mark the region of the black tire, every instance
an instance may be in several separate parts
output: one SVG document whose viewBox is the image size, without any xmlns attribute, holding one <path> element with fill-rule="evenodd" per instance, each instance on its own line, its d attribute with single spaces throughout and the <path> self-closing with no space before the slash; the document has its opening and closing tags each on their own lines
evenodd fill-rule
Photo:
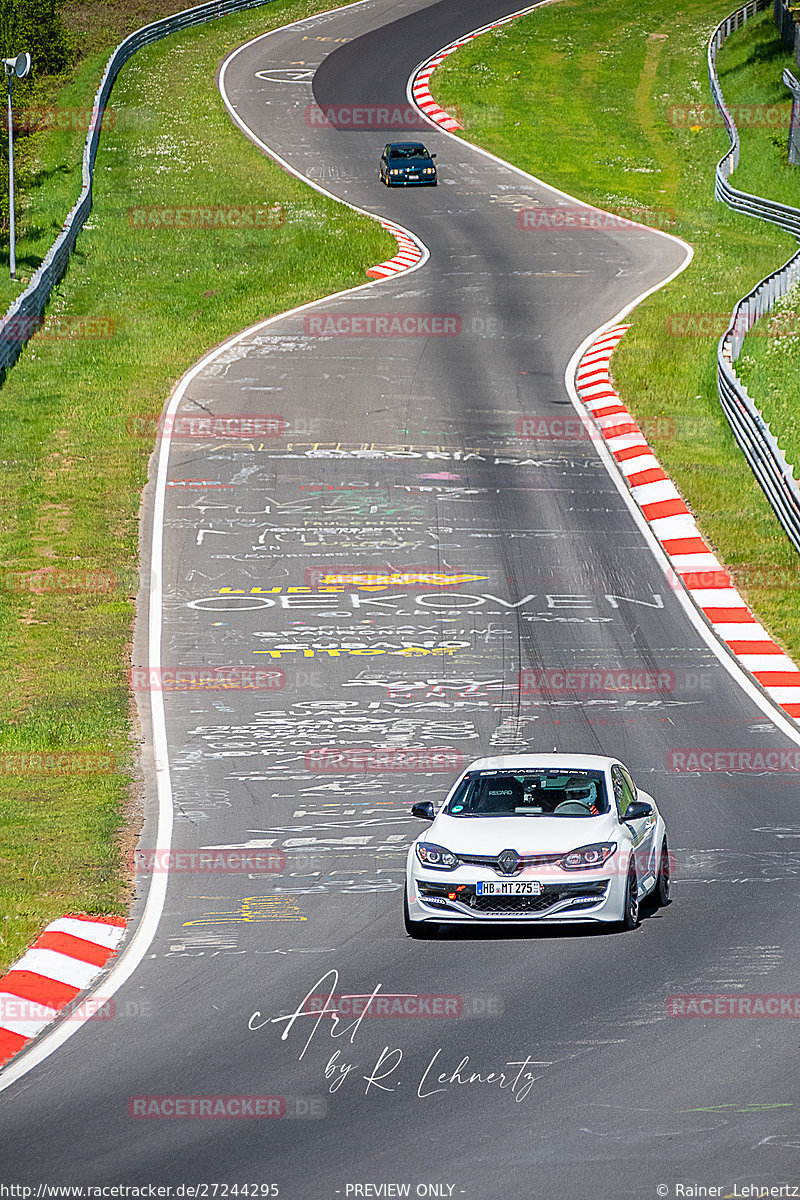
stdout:
<svg viewBox="0 0 800 1200">
<path fill-rule="evenodd" d="M 419 938 L 423 936 L 423 927 L 425 923 L 420 921 L 414 920 L 410 917 L 409 911 L 407 891 L 404 890 L 404 898 L 403 915 L 405 931 L 410 938 Z"/>
<path fill-rule="evenodd" d="M 638 884 L 635 859 L 632 853 L 626 882 L 624 915 L 618 926 L 621 931 L 630 932 L 637 928 L 639 923 L 639 905 Z"/>
<path fill-rule="evenodd" d="M 670 902 L 671 866 L 666 835 L 662 843 L 659 861 L 656 883 L 652 893 L 648 898 L 654 908 L 666 907 Z"/>
</svg>

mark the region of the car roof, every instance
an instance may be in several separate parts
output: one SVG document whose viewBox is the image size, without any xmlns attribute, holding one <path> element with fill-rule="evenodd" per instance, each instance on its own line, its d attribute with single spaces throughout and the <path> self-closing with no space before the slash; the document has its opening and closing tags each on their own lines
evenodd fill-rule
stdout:
<svg viewBox="0 0 800 1200">
<path fill-rule="evenodd" d="M 482 758 L 471 762 L 465 769 L 466 771 L 479 770 L 505 770 L 526 769 L 535 767 L 542 768 L 574 770 L 586 769 L 607 770 L 613 764 L 620 761 L 613 757 L 578 753 L 571 754 L 557 753 L 526 753 Z"/>
<path fill-rule="evenodd" d="M 424 144 L 417 142 L 401 142 L 397 143 L 388 143 L 389 148 L 398 148 L 411 149 L 418 148 L 423 150 L 425 149 Z"/>
</svg>

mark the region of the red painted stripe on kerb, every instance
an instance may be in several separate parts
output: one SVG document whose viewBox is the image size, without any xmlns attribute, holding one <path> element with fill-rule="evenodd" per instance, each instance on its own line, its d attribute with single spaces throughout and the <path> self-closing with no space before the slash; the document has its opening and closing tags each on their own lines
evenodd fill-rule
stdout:
<svg viewBox="0 0 800 1200">
<path fill-rule="evenodd" d="M 0 1029 L 0 1066 L 6 1062 L 24 1046 L 29 1039 L 19 1034 L 2 1029 Z"/>
<path fill-rule="evenodd" d="M 703 611 L 710 621 L 717 624 L 757 624 L 755 618 L 746 606 L 730 608 L 703 607 Z"/>
<path fill-rule="evenodd" d="M 730 577 L 724 570 L 695 570 L 691 569 L 685 570 L 679 570 L 678 573 L 689 590 L 714 589 L 728 589 L 734 586 Z"/>
<path fill-rule="evenodd" d="M 796 669 L 789 671 L 758 671 L 753 672 L 756 679 L 765 687 L 800 687 L 800 670 Z"/>
<path fill-rule="evenodd" d="M 66 914 L 67 919 L 89 922 L 89 923 L 110 925 L 124 929 L 127 923 L 125 917 L 113 916 L 105 916 L 100 917 L 83 914 Z"/>
<path fill-rule="evenodd" d="M 612 415 L 626 413 L 627 411 L 621 404 L 614 404 L 595 409 L 591 409 L 592 417 L 599 418 Z M 591 398 L 596 399 L 597 397 Z"/>
<path fill-rule="evenodd" d="M 27 970 L 16 970 L 12 968 L 4 977 L 0 977 L 0 991 L 5 991 L 24 999 L 52 1008 L 59 1009 L 72 1001 L 79 994 L 80 988 L 57 981 Z"/>
<path fill-rule="evenodd" d="M 644 455 L 651 455 L 652 451 L 647 444 L 639 444 L 612 451 L 616 459 L 621 462 Z"/>
<path fill-rule="evenodd" d="M 115 949 L 91 939 L 93 935 L 101 940 L 119 942 L 119 937 L 110 934 L 110 930 L 125 930 L 126 920 L 118 916 L 100 917 L 67 913 L 65 917 L 51 923 L 28 949 L 31 952 L 44 951 L 43 962 L 34 960 L 36 966 L 45 969 L 48 965 L 61 974 L 56 964 L 62 964 L 69 976 L 68 960 L 72 959 L 75 965 L 71 972 L 83 982 L 83 988 L 53 979 L 36 971 L 12 967 L 5 976 L 0 977 L 0 991 L 44 1008 L 59 1011 L 78 997 L 82 991 L 91 985 L 115 953 Z M 4 1064 L 28 1043 L 31 1038 L 0 1026 L 0 1065 Z M 86 938 L 53 927 L 66 922 L 85 923 Z M 48 958 L 48 953 L 64 956 L 54 960 Z"/>
<path fill-rule="evenodd" d="M 783 655 L 784 651 L 778 644 L 772 641 L 747 640 L 739 639 L 733 639 L 726 642 L 733 652 L 738 655 Z"/>
<path fill-rule="evenodd" d="M 69 956 L 84 962 L 100 967 L 104 965 L 113 952 L 111 949 L 66 933 L 45 931 L 33 945 L 32 949 L 49 949 Z"/>
<path fill-rule="evenodd" d="M 640 434 L 641 430 L 632 418 L 627 421 L 616 425 L 606 427 L 602 431 L 603 435 L 606 439 L 610 439 L 627 434 Z"/>
<path fill-rule="evenodd" d="M 652 467 L 631 475 L 628 478 L 628 482 L 631 487 L 641 486 L 649 483 L 663 481 L 669 478 L 661 467 Z"/>
<path fill-rule="evenodd" d="M 666 539 L 662 542 L 663 549 L 670 555 L 688 554 L 697 553 L 710 553 L 708 545 L 700 536 L 684 538 Z"/>
<path fill-rule="evenodd" d="M 688 516 L 689 511 L 683 500 L 679 498 L 662 500 L 642 505 L 642 512 L 648 520 L 653 520 L 669 516 L 686 514 Z"/>
</svg>

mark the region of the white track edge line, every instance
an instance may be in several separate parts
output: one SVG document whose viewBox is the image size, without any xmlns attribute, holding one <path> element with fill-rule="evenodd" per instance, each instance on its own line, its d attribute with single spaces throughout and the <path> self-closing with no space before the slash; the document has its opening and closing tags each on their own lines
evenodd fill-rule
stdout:
<svg viewBox="0 0 800 1200">
<path fill-rule="evenodd" d="M 167 419 L 159 451 L 151 541 L 151 584 L 148 615 L 148 657 L 150 670 L 160 670 L 161 626 L 163 603 L 162 576 L 163 550 L 163 523 L 172 422 Z M 169 873 L 152 873 L 142 919 L 114 965 L 102 979 L 104 1001 L 114 995 L 139 966 L 153 940 L 163 912 Z M 172 793 L 163 694 L 155 690 L 150 695 L 156 770 L 157 812 L 157 849 L 170 849 L 173 823 Z M 188 386 L 201 371 L 223 353 L 268 325 L 339 297 L 382 285 L 386 280 L 377 279 L 318 298 L 260 321 L 233 335 L 205 354 L 182 376 L 173 389 L 164 416 L 173 417 Z M 236 55 L 262 39 L 331 14 L 373 2 L 369 0 L 355 0 L 355 3 L 328 10 L 261 34 L 234 50 L 223 63 L 218 78 L 224 104 L 234 121 L 253 142 L 287 171 L 323 195 L 381 223 L 383 218 L 342 200 L 295 170 L 256 136 L 235 113 L 224 90 L 224 71 Z M 92 1018 L 88 1015 L 83 1019 L 63 1022 L 17 1053 L 0 1072 L 0 1094 L 46 1059 Z M 392 275 L 407 274 L 423 266 L 430 257 L 430 251 L 421 239 L 393 220 L 392 224 L 408 236 L 421 251 L 422 257 L 415 265 Z"/>
</svg>

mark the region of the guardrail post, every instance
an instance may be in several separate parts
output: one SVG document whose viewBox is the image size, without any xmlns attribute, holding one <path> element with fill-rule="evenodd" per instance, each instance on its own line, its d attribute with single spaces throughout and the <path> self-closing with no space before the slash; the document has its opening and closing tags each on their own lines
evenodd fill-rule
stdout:
<svg viewBox="0 0 800 1200">
<path fill-rule="evenodd" d="M 789 163 L 794 164 L 800 163 L 800 81 L 786 68 L 783 73 L 783 82 L 790 90 L 792 97 L 792 104 L 788 146 Z"/>
</svg>

